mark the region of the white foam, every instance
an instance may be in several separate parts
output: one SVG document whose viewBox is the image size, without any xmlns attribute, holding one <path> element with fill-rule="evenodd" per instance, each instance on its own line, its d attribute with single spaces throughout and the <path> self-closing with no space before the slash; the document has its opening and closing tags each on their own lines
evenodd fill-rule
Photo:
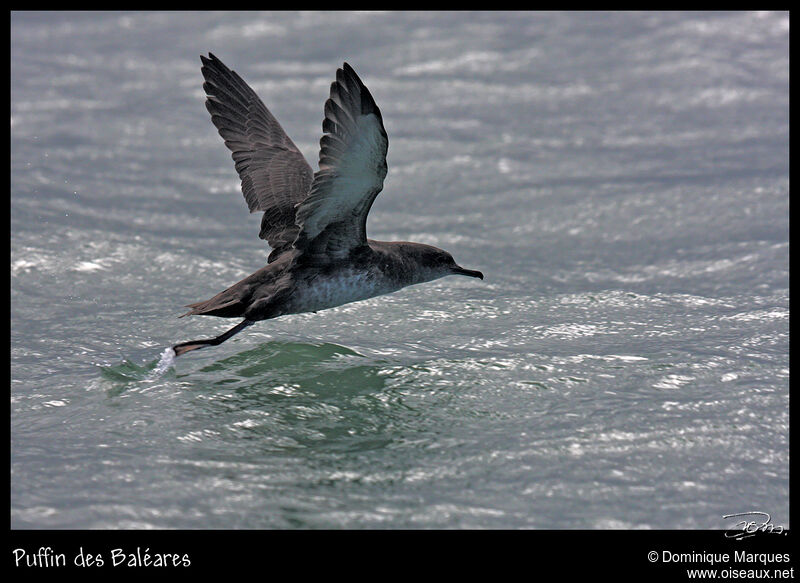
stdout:
<svg viewBox="0 0 800 583">
<path fill-rule="evenodd" d="M 148 379 L 154 379 L 159 378 L 174 365 L 175 359 L 175 352 L 170 346 L 162 352 L 161 357 L 156 367 L 151 372 Z"/>
</svg>

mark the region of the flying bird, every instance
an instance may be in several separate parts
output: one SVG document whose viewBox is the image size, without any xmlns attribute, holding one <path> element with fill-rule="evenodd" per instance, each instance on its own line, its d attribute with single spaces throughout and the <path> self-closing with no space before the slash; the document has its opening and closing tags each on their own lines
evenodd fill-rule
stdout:
<svg viewBox="0 0 800 583">
<path fill-rule="evenodd" d="M 254 323 L 284 315 L 319 311 L 399 290 L 404 287 L 455 274 L 484 279 L 481 272 L 460 267 L 449 253 L 433 246 L 411 242 L 384 242 L 366 238 L 366 220 L 371 206 L 382 189 L 387 170 L 386 158 L 388 141 L 380 110 L 366 86 L 347 62 L 338 69 L 324 108 L 323 135 L 320 141 L 319 169 L 315 174 L 299 150 L 251 87 L 210 52 L 208 58 L 201 56 L 207 110 L 226 146 L 230 149 L 250 213 L 263 212 L 259 236 L 272 248 L 267 265 L 210 299 L 187 305 L 191 310 L 180 317 L 197 315 L 244 319 L 238 324 L 216 338 L 189 341 L 172 346 L 176 356 L 204 347 L 218 345 Z"/>
</svg>

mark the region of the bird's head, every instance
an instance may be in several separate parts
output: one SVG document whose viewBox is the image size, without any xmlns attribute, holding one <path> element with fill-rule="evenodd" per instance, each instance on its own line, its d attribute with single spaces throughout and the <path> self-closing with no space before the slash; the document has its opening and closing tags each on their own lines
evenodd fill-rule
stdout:
<svg viewBox="0 0 800 583">
<path fill-rule="evenodd" d="M 450 253 L 433 246 L 416 243 L 410 243 L 407 252 L 415 261 L 418 272 L 424 274 L 424 281 L 429 281 L 450 275 L 463 275 L 483 279 L 483 275 L 480 271 L 465 269 L 457 264 Z"/>
</svg>

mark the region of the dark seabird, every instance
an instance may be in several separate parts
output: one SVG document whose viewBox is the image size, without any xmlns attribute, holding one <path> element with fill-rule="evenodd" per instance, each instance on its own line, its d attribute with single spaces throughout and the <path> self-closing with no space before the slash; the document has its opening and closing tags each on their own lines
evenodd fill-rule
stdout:
<svg viewBox="0 0 800 583">
<path fill-rule="evenodd" d="M 380 111 L 367 88 L 347 62 L 338 70 L 325 105 L 318 172 L 314 173 L 302 154 L 253 90 L 236 74 L 210 52 L 208 58 L 201 56 L 206 104 L 212 120 L 232 155 L 250 213 L 263 212 L 259 236 L 272 247 L 266 266 L 208 300 L 187 305 L 192 309 L 185 314 L 245 319 L 217 338 L 185 342 L 172 347 L 176 356 L 211 345 L 218 345 L 258 321 L 289 314 L 313 312 L 400 290 L 404 287 L 456 274 L 484 279 L 482 272 L 461 268 L 446 251 L 421 243 L 376 241 L 366 238 L 366 218 L 375 198 L 382 189 L 387 170 L 386 158 L 388 142 Z"/>
</svg>

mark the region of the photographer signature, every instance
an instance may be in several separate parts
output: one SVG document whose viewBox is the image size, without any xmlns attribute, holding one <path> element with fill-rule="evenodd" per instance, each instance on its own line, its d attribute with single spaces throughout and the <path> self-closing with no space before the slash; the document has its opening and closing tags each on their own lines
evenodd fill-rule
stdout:
<svg viewBox="0 0 800 583">
<path fill-rule="evenodd" d="M 725 537 L 737 540 L 742 540 L 754 536 L 759 533 L 774 534 L 780 534 L 784 533 L 784 527 L 780 525 L 773 525 L 771 522 L 771 517 L 769 513 L 757 511 L 746 512 L 723 515 L 723 519 L 742 518 L 735 525 L 725 532 Z M 755 519 L 763 519 L 763 522 L 759 522 Z"/>
</svg>

